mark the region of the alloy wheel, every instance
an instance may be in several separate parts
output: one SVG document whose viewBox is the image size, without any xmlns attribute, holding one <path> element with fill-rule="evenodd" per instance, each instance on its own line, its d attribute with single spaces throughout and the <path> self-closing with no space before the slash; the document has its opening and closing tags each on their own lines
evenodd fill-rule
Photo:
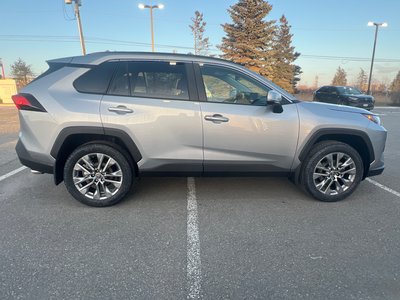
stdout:
<svg viewBox="0 0 400 300">
<path fill-rule="evenodd" d="M 356 177 L 357 169 L 354 161 L 348 154 L 341 152 L 334 152 L 326 155 L 318 162 L 314 170 L 313 177 L 313 181 L 316 188 L 322 193 L 328 195 L 337 195 L 342 193 L 349 189 Z"/>
<path fill-rule="evenodd" d="M 73 173 L 72 175 L 74 184 L 78 191 L 86 197 L 90 199 L 101 200 L 105 200 L 117 193 L 121 186 L 123 179 L 123 173 L 118 162 L 108 155 L 101 153 L 91 153 L 86 155 L 85 155 L 78 159 L 73 168 Z"/>
</svg>

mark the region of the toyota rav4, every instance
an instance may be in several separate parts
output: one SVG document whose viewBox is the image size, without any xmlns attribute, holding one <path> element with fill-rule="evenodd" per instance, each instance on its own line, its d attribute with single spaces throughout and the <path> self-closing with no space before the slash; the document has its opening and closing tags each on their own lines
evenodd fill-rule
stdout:
<svg viewBox="0 0 400 300">
<path fill-rule="evenodd" d="M 221 59 L 188 55 L 152 53 L 103 52 L 48 61 L 49 69 L 12 98 L 19 110 L 20 132 L 16 150 L 21 163 L 40 173 L 53 173 L 55 184 L 64 181 L 68 191 L 79 201 L 92 206 L 107 206 L 119 202 L 137 182 L 134 177 L 154 176 L 285 176 L 290 178 L 312 196 L 320 201 L 337 201 L 348 197 L 364 178 L 383 173 L 384 165 L 383 155 L 387 133 L 380 123 L 379 117 L 363 109 L 322 103 L 302 102 L 263 77 L 243 67 Z"/>
</svg>

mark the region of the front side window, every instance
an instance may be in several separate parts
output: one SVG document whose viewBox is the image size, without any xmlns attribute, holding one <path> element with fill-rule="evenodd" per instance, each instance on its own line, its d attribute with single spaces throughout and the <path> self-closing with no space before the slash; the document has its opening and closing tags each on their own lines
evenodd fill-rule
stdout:
<svg viewBox="0 0 400 300">
<path fill-rule="evenodd" d="M 358 95 L 362 94 L 361 91 L 356 88 L 352 87 L 339 87 L 336 89 L 338 89 L 340 94 L 353 95 Z"/>
<path fill-rule="evenodd" d="M 200 67 L 207 99 L 208 102 L 228 103 L 250 105 L 266 105 L 267 99 L 267 95 L 270 90 L 271 89 L 263 85 L 249 76 L 237 71 L 227 68 L 210 65 L 202 65 Z"/>
<path fill-rule="evenodd" d="M 122 62 L 110 86 L 108 94 L 115 95 L 141 97 L 168 99 L 177 99 L 188 100 L 189 98 L 187 77 L 185 65 L 181 63 L 157 62 Z"/>
</svg>

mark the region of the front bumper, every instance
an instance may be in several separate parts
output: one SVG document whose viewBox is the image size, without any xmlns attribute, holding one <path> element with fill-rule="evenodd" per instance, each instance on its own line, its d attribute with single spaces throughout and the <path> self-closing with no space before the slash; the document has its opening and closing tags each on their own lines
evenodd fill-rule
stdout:
<svg viewBox="0 0 400 300">
<path fill-rule="evenodd" d="M 374 104 L 373 102 L 369 103 L 354 103 L 350 102 L 349 105 L 352 106 L 365 109 L 370 110 L 374 109 Z"/>
<path fill-rule="evenodd" d="M 40 171 L 38 172 L 53 174 L 53 166 L 45 163 L 39 160 L 34 158 L 25 147 L 21 140 L 18 140 L 17 144 L 15 149 L 18 157 L 21 163 L 22 164 L 33 170 Z"/>
<path fill-rule="evenodd" d="M 382 166 L 382 167 L 371 170 L 370 169 L 366 177 L 376 176 L 382 174 L 384 170 L 384 166 Z"/>
</svg>

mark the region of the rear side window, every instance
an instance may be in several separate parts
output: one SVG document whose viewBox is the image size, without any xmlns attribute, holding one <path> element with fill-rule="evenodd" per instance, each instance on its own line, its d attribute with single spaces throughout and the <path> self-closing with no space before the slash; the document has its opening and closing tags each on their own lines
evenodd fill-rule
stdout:
<svg viewBox="0 0 400 300">
<path fill-rule="evenodd" d="M 94 67 L 74 81 L 73 85 L 77 91 L 84 93 L 105 94 L 109 85 L 115 69 L 117 65 L 117 62 L 106 62 Z"/>
<path fill-rule="evenodd" d="M 337 92 L 335 87 L 329 87 L 327 92 L 330 94 L 336 93 Z"/>
<path fill-rule="evenodd" d="M 188 100 L 189 98 L 187 77 L 185 64 L 181 63 L 157 62 L 123 62 L 119 67 L 108 92 L 111 95 L 130 96 L 156 98 L 167 99 L 177 99 Z"/>
<path fill-rule="evenodd" d="M 317 91 L 321 93 L 326 93 L 327 92 L 329 87 L 322 87 Z"/>
</svg>

